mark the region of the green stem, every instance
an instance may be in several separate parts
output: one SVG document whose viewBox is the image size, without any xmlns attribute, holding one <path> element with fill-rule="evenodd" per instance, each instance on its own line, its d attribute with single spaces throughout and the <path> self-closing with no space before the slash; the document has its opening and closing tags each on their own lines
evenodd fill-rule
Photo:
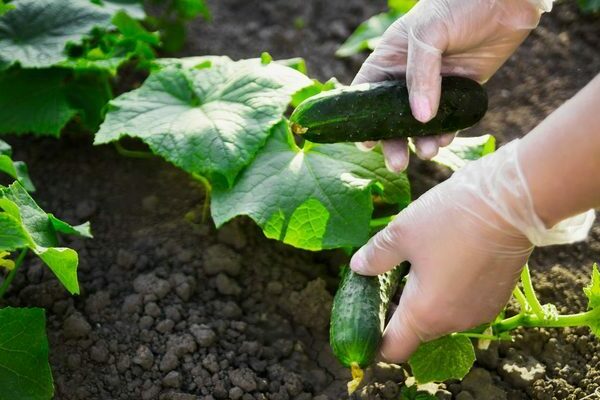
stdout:
<svg viewBox="0 0 600 400">
<path fill-rule="evenodd" d="M 519 304 L 520 308 L 520 314 L 525 313 L 528 309 L 528 305 L 527 300 L 525 296 L 521 290 L 517 287 L 513 290 L 513 295 Z"/>
<path fill-rule="evenodd" d="M 154 153 L 143 151 L 138 151 L 125 149 L 119 142 L 114 142 L 114 145 L 118 153 L 123 156 L 133 158 L 138 158 L 147 159 L 155 157 Z"/>
<path fill-rule="evenodd" d="M 193 173 L 192 176 L 202 184 L 205 190 L 205 197 L 203 207 L 202 218 L 202 222 L 205 223 L 208 219 L 210 212 L 210 201 L 212 193 L 212 186 L 207 178 L 199 174 Z"/>
<path fill-rule="evenodd" d="M 476 333 L 458 332 L 460 333 L 456 333 L 456 335 L 467 336 L 465 337 L 473 338 L 489 340 L 501 340 L 500 336 L 492 335 L 480 334 Z"/>
<path fill-rule="evenodd" d="M 370 224 L 370 228 L 373 229 L 384 227 L 388 225 L 395 217 L 395 215 L 391 215 L 393 216 L 382 217 L 373 219 L 371 219 Z"/>
<path fill-rule="evenodd" d="M 27 247 L 21 251 L 21 252 L 15 261 L 15 265 L 13 269 L 9 273 L 0 287 L 0 298 L 1 300 L 13 280 L 16 274 L 23 262 L 28 251 Z"/>
<path fill-rule="evenodd" d="M 523 290 L 528 303 L 532 310 L 535 315 L 540 319 L 544 319 L 545 314 L 543 308 L 536 295 L 532 282 L 529 269 L 527 263 L 523 269 L 521 273 L 521 281 L 523 286 Z"/>
<path fill-rule="evenodd" d="M 493 325 L 494 331 L 499 333 L 513 330 L 519 327 L 548 327 L 552 328 L 588 326 L 591 321 L 600 320 L 600 307 L 585 312 L 567 315 L 561 315 L 554 319 L 541 318 L 537 315 L 525 314 L 519 314 L 501 321 Z"/>
</svg>

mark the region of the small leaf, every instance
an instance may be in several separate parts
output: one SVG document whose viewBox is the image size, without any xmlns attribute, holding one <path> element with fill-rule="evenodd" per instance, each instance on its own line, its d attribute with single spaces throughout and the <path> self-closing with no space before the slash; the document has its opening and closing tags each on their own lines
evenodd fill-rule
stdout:
<svg viewBox="0 0 600 400">
<path fill-rule="evenodd" d="M 137 21 L 124 11 L 119 11 L 112 17 L 112 22 L 126 38 L 130 38 L 134 40 L 138 40 L 153 45 L 159 45 L 159 38 L 157 34 L 148 31 Z"/>
<path fill-rule="evenodd" d="M 420 345 L 417 350 L 409 359 L 409 364 L 415 378 L 419 383 L 440 382 L 450 379 L 462 379 L 470 370 L 475 360 L 475 355 L 473 345 L 468 337 L 460 335 L 449 335 Z"/>
<path fill-rule="evenodd" d="M 109 27 L 111 14 L 108 10 L 93 4 L 88 0 L 16 0 L 10 3 L 16 8 L 0 17 L 0 65 L 7 67 L 15 63 L 27 68 L 38 68 L 49 67 L 67 59 L 65 48 L 68 42 L 78 42 L 95 27 Z"/>
<path fill-rule="evenodd" d="M 33 250 L 50 268 L 65 288 L 72 294 L 79 294 L 79 288 L 77 276 L 78 256 L 77 252 L 73 249 L 56 247 L 48 248 L 39 247 Z"/>
<path fill-rule="evenodd" d="M 440 148 L 438 154 L 431 160 L 456 171 L 461 168 L 469 161 L 476 160 L 486 155 L 495 151 L 495 138 L 489 134 L 477 137 L 468 137 L 464 138 L 460 137 L 455 138 L 450 145 Z"/>
<path fill-rule="evenodd" d="M 5 4 L 3 0 L 0 0 L 0 16 L 1 16 L 11 10 L 13 10 L 15 9 L 14 5 L 9 4 Z"/>
<path fill-rule="evenodd" d="M 355 31 L 351 35 L 338 49 L 335 54 L 339 57 L 347 57 L 361 52 L 367 50 L 373 50 L 381 38 L 381 37 L 387 28 L 403 14 L 392 10 L 387 12 L 376 15 L 361 23 Z"/>
<path fill-rule="evenodd" d="M 91 237 L 88 223 L 77 226 L 72 226 L 50 214 L 45 213 L 35 202 L 17 181 L 8 187 L 0 187 L 0 207 L 5 211 L 0 213 L 0 225 L 1 231 L 5 236 L 0 235 L 0 250 L 13 250 L 17 248 L 27 247 L 34 251 L 50 268 L 67 290 L 73 294 L 79 294 L 77 278 L 78 255 L 73 249 L 57 247 L 58 241 L 57 232 L 87 237 Z"/>
<path fill-rule="evenodd" d="M 187 70 L 168 68 L 153 73 L 140 88 L 122 95 L 110 102 L 109 109 L 105 120 L 96 136 L 95 144 L 102 144 L 117 140 L 123 136 L 138 137 L 148 144 L 152 151 L 188 172 L 203 175 L 212 180 L 226 180 L 230 186 L 239 171 L 253 159 L 256 153 L 264 144 L 272 127 L 280 121 L 294 93 L 312 83 L 307 77 L 290 68 L 274 63 L 262 66 L 259 60 L 255 59 L 221 64 L 198 70 Z"/>
<path fill-rule="evenodd" d="M 192 57 L 170 58 L 158 58 L 152 61 L 153 66 L 155 70 L 160 70 L 169 67 L 173 67 L 183 69 L 197 69 L 210 68 L 210 67 L 226 63 L 230 63 L 234 61 L 226 56 L 194 56 Z"/>
<path fill-rule="evenodd" d="M 2 390 L 0 394 L 0 399 L 5 400 L 27 399 L 36 400 L 50 400 L 53 396 L 54 392 L 52 376 L 48 360 L 48 343 L 45 326 L 45 311 L 40 308 L 19 308 L 7 307 L 0 309 L 0 367 L 0 386 Z"/>
<path fill-rule="evenodd" d="M 293 58 L 274 61 L 280 64 L 296 70 L 301 73 L 305 75 L 307 75 L 307 68 L 306 63 L 304 59 L 300 57 L 297 57 Z"/>
<path fill-rule="evenodd" d="M 595 263 L 593 266 L 592 271 L 591 281 L 583 290 L 588 300 L 588 309 L 592 309 L 600 306 L 600 273 L 598 268 L 598 264 Z"/>
<path fill-rule="evenodd" d="M 353 144 L 308 144 L 303 148 L 297 147 L 287 125 L 287 121 L 283 121 L 273 129 L 272 136 L 250 165 L 240 175 L 231 190 L 215 186 L 211 203 L 212 215 L 218 227 L 237 215 L 248 215 L 262 228 L 266 236 L 277 239 L 294 246 L 311 250 L 349 246 L 361 246 L 368 238 L 372 206 L 372 188 L 377 181 L 383 185 L 383 199 L 391 203 L 406 204 L 410 201 L 409 185 L 405 174 L 395 174 L 387 171 L 381 154 L 375 151 L 367 153 L 359 151 Z"/>
<path fill-rule="evenodd" d="M 0 251 L 0 267 L 7 269 L 9 271 L 13 270 L 15 267 L 15 261 L 6 258 L 10 256 L 10 253 L 6 251 Z M 0 225 L 0 237 L 4 234 L 1 229 L 2 229 L 2 226 Z M 2 215 L 0 213 L 0 223 L 1 225 L 1 219 Z"/>
<path fill-rule="evenodd" d="M 90 223 L 88 222 L 81 224 L 82 225 L 73 226 L 59 219 L 52 214 L 47 214 L 53 226 L 56 231 L 65 234 L 79 236 L 88 238 L 92 238 Z"/>
</svg>

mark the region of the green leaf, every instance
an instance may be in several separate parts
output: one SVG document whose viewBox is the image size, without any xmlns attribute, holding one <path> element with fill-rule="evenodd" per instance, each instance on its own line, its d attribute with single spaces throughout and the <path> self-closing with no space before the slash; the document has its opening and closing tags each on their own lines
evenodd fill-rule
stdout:
<svg viewBox="0 0 600 400">
<path fill-rule="evenodd" d="M 388 5 L 389 9 L 398 12 L 402 14 L 406 14 L 417 3 L 417 0 L 388 0 Z"/>
<path fill-rule="evenodd" d="M 27 233 L 23 230 L 22 225 L 19 220 L 5 212 L 0 212 L 0 251 L 14 251 L 28 246 L 30 242 Z"/>
<path fill-rule="evenodd" d="M 159 38 L 157 34 L 148 31 L 137 21 L 124 11 L 118 11 L 112 19 L 112 22 L 125 37 L 144 42 L 153 45 L 159 45 Z"/>
<path fill-rule="evenodd" d="M 29 176 L 27 167 L 25 163 L 18 161 L 13 161 L 11 157 L 12 155 L 12 150 L 9 144 L 1 140 L 0 141 L 0 172 L 3 172 L 21 183 L 21 184 L 28 192 L 35 192 L 35 187 Z"/>
<path fill-rule="evenodd" d="M 261 65 L 259 60 L 245 60 L 217 65 L 210 68 L 191 70 L 168 68 L 153 73 L 140 88 L 120 96 L 109 103 L 109 110 L 105 120 L 96 136 L 95 144 L 102 144 L 117 140 L 123 136 L 138 137 L 148 144 L 152 151 L 186 171 L 203 175 L 212 180 L 225 180 L 230 184 L 241 169 L 253 159 L 256 153 L 264 144 L 272 127 L 280 121 L 294 93 L 313 82 L 295 70 L 274 63 Z"/>
<path fill-rule="evenodd" d="M 449 335 L 420 345 L 417 350 L 409 359 L 409 364 L 415 378 L 418 383 L 441 382 L 450 379 L 462 379 L 470 370 L 475 360 L 475 355 L 473 345 L 468 337 L 460 335 Z"/>
<path fill-rule="evenodd" d="M 307 68 L 306 63 L 304 59 L 300 57 L 296 57 L 294 58 L 279 60 L 274 61 L 280 64 L 289 67 L 298 71 L 306 75 L 307 75 Z"/>
<path fill-rule="evenodd" d="M 361 23 L 355 31 L 351 35 L 338 49 L 335 54 L 339 57 L 347 57 L 361 52 L 367 50 L 373 50 L 379 41 L 381 37 L 387 28 L 403 14 L 392 10 L 387 12 L 376 15 Z"/>
<path fill-rule="evenodd" d="M 598 264 L 593 264 L 591 280 L 589 284 L 583 290 L 588 300 L 588 309 L 592 309 L 600 306 L 600 273 L 598 269 Z"/>
<path fill-rule="evenodd" d="M 19 240 L 22 247 L 27 247 L 34 251 L 51 269 L 69 292 L 73 294 L 80 293 L 77 281 L 77 271 L 78 257 L 75 251 L 68 248 L 56 247 L 58 243 L 57 232 L 87 237 L 91 237 L 88 224 L 83 224 L 79 226 L 73 226 L 43 211 L 19 183 L 16 182 L 7 187 L 0 187 L 0 208 L 4 210 L 0 215 L 11 217 L 20 224 L 21 228 Z M 25 244 L 23 238 L 27 238 Z"/>
<path fill-rule="evenodd" d="M 78 256 L 77 252 L 69 248 L 54 247 L 50 248 L 38 248 L 35 253 L 46 263 L 66 289 L 72 294 L 78 294 L 80 293 L 77 276 Z"/>
<path fill-rule="evenodd" d="M 174 0 L 176 9 L 179 15 L 184 19 L 192 19 L 198 16 L 202 16 L 208 21 L 211 17 L 210 11 L 204 0 Z"/>
<path fill-rule="evenodd" d="M 45 313 L 42 308 L 19 308 L 8 307 L 0 309 L 0 368 L 0 400 L 14 400 L 18 399 L 39 400 L 50 400 L 53 396 L 54 392 L 52 376 L 48 360 L 48 341 L 46 336 Z"/>
<path fill-rule="evenodd" d="M 11 3 L 16 9 L 0 17 L 0 66 L 8 66 L 18 62 L 22 67 L 33 68 L 49 67 L 66 59 L 65 46 L 70 42 L 78 42 L 95 27 L 108 27 L 110 23 L 111 13 L 87 0 L 16 0 Z"/>
<path fill-rule="evenodd" d="M 371 194 L 376 183 L 382 185 L 384 199 L 391 203 L 408 204 L 410 197 L 409 184 L 405 174 L 395 174 L 387 171 L 381 154 L 375 151 L 366 153 L 359 150 L 352 144 L 314 144 L 306 142 L 303 149 L 296 145 L 285 120 L 276 126 L 270 139 L 254 160 L 240 175 L 232 189 L 214 187 L 211 209 L 215 224 L 219 226 L 236 216 L 248 215 L 261 227 L 267 237 L 277 239 L 294 246 L 311 250 L 349 246 L 357 247 L 365 243 L 369 235 L 369 223 L 373 207 Z"/>
<path fill-rule="evenodd" d="M 106 106 L 113 97 L 111 86 L 109 80 L 109 76 L 105 73 L 78 73 L 75 79 L 70 80 L 66 88 L 67 99 L 71 107 L 77 110 L 83 126 L 91 131 L 96 131 L 104 119 Z"/>
<path fill-rule="evenodd" d="M 455 138 L 451 144 L 445 147 L 440 148 L 439 153 L 431 160 L 456 171 L 461 168 L 469 161 L 476 160 L 486 155 L 495 151 L 495 138 L 489 134 L 477 137 L 468 137 L 464 138 L 460 137 Z"/>
<path fill-rule="evenodd" d="M 0 0 L 0 16 L 1 16 L 11 10 L 15 10 L 15 6 L 10 4 L 5 4 L 3 0 Z"/>
<path fill-rule="evenodd" d="M 418 391 L 417 385 L 413 385 L 409 387 L 404 386 L 401 390 L 400 400 L 437 400 L 437 397 L 430 394 L 430 393 L 423 391 Z"/>
<path fill-rule="evenodd" d="M 92 2 L 98 4 L 102 5 L 105 9 L 109 10 L 113 15 L 120 11 L 123 11 L 133 18 L 140 20 L 145 19 L 146 15 L 142 2 L 139 0 L 92 0 Z"/>
<path fill-rule="evenodd" d="M 596 13 L 600 12 L 600 0 L 578 0 L 578 3 L 581 10 L 586 13 Z"/>
<path fill-rule="evenodd" d="M 0 133 L 13 133 L 17 134 L 32 133 L 54 136 L 59 136 L 62 129 L 71 118 L 76 114 L 76 110 L 68 103 L 65 87 L 66 71 L 56 69 L 46 70 L 26 70 L 16 69 L 0 73 Z"/>
<path fill-rule="evenodd" d="M 313 78 L 313 84 L 302 89 L 293 95 L 291 105 L 296 108 L 300 103 L 308 98 L 318 94 L 322 92 L 334 89 L 343 86 L 338 80 L 334 77 L 323 83 Z"/>
<path fill-rule="evenodd" d="M 48 217 L 52 225 L 56 231 L 65 234 L 79 236 L 88 238 L 92 238 L 91 227 L 89 222 L 84 223 L 76 226 L 71 225 L 66 222 L 59 219 L 52 214 L 48 213 Z"/>
</svg>

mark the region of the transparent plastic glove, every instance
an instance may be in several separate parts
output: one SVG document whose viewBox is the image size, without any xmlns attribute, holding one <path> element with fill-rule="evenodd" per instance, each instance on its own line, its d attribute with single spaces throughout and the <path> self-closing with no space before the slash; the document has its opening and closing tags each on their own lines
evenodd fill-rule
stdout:
<svg viewBox="0 0 600 400">
<path fill-rule="evenodd" d="M 384 34 L 381 41 L 362 66 L 352 84 L 382 81 L 406 76 L 412 113 L 417 120 L 427 123 L 437 112 L 441 88 L 441 75 L 456 75 L 468 77 L 480 82 L 486 82 L 515 50 L 539 21 L 541 12 L 549 9 L 552 3 L 547 0 L 421 0 L 405 15 L 397 20 Z M 408 163 L 408 150 L 406 138 L 383 141 L 383 149 L 388 168 L 393 171 L 403 171 Z M 449 144 L 453 138 L 453 132 L 444 135 L 418 138 L 414 140 L 418 157 L 429 159 L 436 155 L 439 147 Z M 373 147 L 377 142 L 365 142 L 358 146 L 365 151 Z"/>
<path fill-rule="evenodd" d="M 554 228 L 547 229 L 535 213 L 527 182 L 523 176 L 518 158 L 519 141 L 514 141 L 492 154 L 469 164 L 446 181 L 431 189 L 399 214 L 386 228 L 378 233 L 353 256 L 350 265 L 354 271 L 367 275 L 381 274 L 407 259 L 411 264 L 411 271 L 397 309 L 385 330 L 381 352 L 384 359 L 395 362 L 405 361 L 421 342 L 431 340 L 451 332 L 462 331 L 493 320 L 508 300 L 533 246 L 565 243 L 585 239 L 595 217 L 592 211 L 563 221 Z"/>
</svg>

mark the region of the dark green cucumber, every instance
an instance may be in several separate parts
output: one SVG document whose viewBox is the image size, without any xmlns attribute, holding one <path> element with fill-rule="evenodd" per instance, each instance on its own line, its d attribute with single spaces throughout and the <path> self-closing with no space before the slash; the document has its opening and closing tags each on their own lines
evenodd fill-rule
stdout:
<svg viewBox="0 0 600 400">
<path fill-rule="evenodd" d="M 363 84 L 324 92 L 305 100 L 295 109 L 290 118 L 292 131 L 310 141 L 321 143 L 346 142 L 351 141 L 356 142 L 405 137 L 424 136 L 456 131 L 470 127 L 479 121 L 487 110 L 487 94 L 484 88 L 476 82 L 467 78 L 457 77 L 443 77 L 442 82 L 442 90 L 439 108 L 435 117 L 427 123 L 421 123 L 413 117 L 410 109 L 408 91 L 405 81 L 389 81 Z"/>
<path fill-rule="evenodd" d="M 389 303 L 402 279 L 408 272 L 409 263 L 405 263 L 382 275 L 372 277 L 359 275 L 353 272 L 348 266 L 344 266 L 341 272 L 342 276 L 339 287 L 334 299 L 330 327 L 330 344 L 335 355 L 344 366 L 350 367 L 354 364 L 362 368 L 371 363 L 379 347 L 385 323 L 385 319 Z"/>
</svg>

